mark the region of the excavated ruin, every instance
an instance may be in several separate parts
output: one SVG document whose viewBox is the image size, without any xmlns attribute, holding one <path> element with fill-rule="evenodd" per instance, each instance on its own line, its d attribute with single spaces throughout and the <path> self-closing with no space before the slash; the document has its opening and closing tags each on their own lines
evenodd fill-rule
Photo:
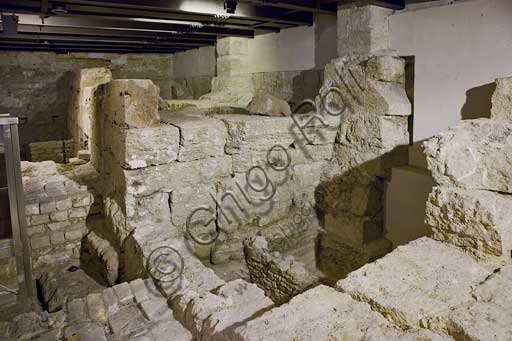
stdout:
<svg viewBox="0 0 512 341">
<path fill-rule="evenodd" d="M 107 67 L 79 69 L 73 75 L 69 122 L 73 157 L 67 165 L 49 161 L 21 163 L 33 267 L 44 311 L 29 312 L 0 323 L 0 338 L 54 340 L 80 336 L 82 340 L 504 340 L 512 338 L 512 289 L 512 78 L 497 79 L 491 117 L 464 121 L 423 143 L 428 165 L 436 184 L 427 200 L 426 219 L 430 234 L 393 249 L 384 232 L 385 192 L 393 168 L 408 164 L 410 102 L 405 91 L 405 61 L 383 43 L 379 23 L 389 11 L 372 7 L 350 8 L 339 17 L 359 15 L 357 11 L 370 11 L 369 49 L 362 48 L 348 35 L 343 43 L 353 49 L 325 66 L 322 86 L 317 97 L 295 108 L 270 93 L 257 92 L 244 73 L 248 46 L 246 38 L 222 38 L 217 45 L 217 76 L 212 83 L 212 92 L 197 100 L 163 100 L 159 88 L 149 79 L 115 79 Z"/>
</svg>

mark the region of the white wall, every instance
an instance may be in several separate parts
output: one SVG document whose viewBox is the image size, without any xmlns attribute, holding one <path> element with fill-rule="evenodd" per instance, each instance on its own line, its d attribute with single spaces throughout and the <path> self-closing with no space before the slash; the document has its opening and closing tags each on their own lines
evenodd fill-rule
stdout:
<svg viewBox="0 0 512 341">
<path fill-rule="evenodd" d="M 285 29 L 278 33 L 273 33 L 256 36 L 254 39 L 249 40 L 249 73 L 281 71 L 293 71 L 315 69 L 323 68 L 332 59 L 337 56 L 336 46 L 337 42 L 336 35 L 336 16 L 330 15 L 317 15 L 313 26 L 307 26 Z"/>
<path fill-rule="evenodd" d="M 469 0 L 428 8 L 398 12 L 390 17 L 391 45 L 402 55 L 415 55 L 415 65 L 414 142 L 426 139 L 442 131 L 461 120 L 461 112 L 467 100 L 467 91 L 493 82 L 498 77 L 512 75 L 512 0 Z"/>
<path fill-rule="evenodd" d="M 453 3 L 449 1 L 441 1 L 408 6 L 407 10 L 395 12 L 390 18 L 391 46 L 404 56 L 415 56 L 414 113 L 413 137 L 416 145 L 410 149 L 410 164 L 417 167 L 425 168 L 426 164 L 421 147 L 421 141 L 427 139 L 460 121 L 462 117 L 467 118 L 484 117 L 489 114 L 491 92 L 488 85 L 498 77 L 512 75 L 512 0 L 467 0 Z M 386 198 L 386 225 L 387 235 L 397 246 L 427 232 L 424 222 L 424 211 L 426 196 L 433 182 L 429 173 L 409 167 L 393 170 L 392 180 L 389 185 Z M 474 112 L 467 117 L 466 113 L 472 105 Z"/>
</svg>

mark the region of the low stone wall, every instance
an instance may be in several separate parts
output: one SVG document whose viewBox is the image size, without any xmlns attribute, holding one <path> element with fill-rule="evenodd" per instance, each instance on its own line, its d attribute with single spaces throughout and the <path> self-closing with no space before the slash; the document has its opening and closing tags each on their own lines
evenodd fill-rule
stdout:
<svg viewBox="0 0 512 341">
<path fill-rule="evenodd" d="M 263 237 L 258 236 L 244 241 L 244 247 L 245 261 L 248 268 L 251 281 L 257 285 L 265 291 L 266 295 L 272 299 L 274 303 L 281 304 L 286 302 L 296 295 L 304 291 L 310 286 L 317 282 L 318 278 L 310 274 L 303 263 L 297 261 L 292 257 L 283 257 L 277 252 L 270 253 L 267 242 Z"/>
<path fill-rule="evenodd" d="M 36 163 L 22 163 L 22 172 L 26 206 L 27 230 L 30 240 L 34 272 L 37 278 L 45 267 L 51 266 L 57 263 L 68 263 L 79 262 L 81 239 L 87 233 L 86 220 L 93 202 L 93 197 L 86 187 L 70 178 L 59 173 L 56 164 L 50 161 Z"/>
<path fill-rule="evenodd" d="M 67 163 L 69 159 L 75 156 L 74 140 L 70 139 L 71 140 L 59 140 L 38 142 L 34 142 L 29 144 L 30 155 L 30 159 L 32 162 L 49 161 L 53 161 L 57 163 Z"/>
</svg>

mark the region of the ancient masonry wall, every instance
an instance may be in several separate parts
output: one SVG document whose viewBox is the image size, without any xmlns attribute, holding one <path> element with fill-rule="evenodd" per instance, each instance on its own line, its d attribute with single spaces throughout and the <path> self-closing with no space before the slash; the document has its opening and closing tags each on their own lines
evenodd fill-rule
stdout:
<svg viewBox="0 0 512 341">
<path fill-rule="evenodd" d="M 57 165 L 51 161 L 36 163 L 22 162 L 22 173 L 25 196 L 27 223 L 27 232 L 29 236 L 34 273 L 36 278 L 46 269 L 58 263 L 73 264 L 79 264 L 81 240 L 87 231 L 86 218 L 89 214 L 93 203 L 93 196 L 84 185 L 62 174 L 62 171 L 57 169 Z"/>
<path fill-rule="evenodd" d="M 71 80 L 71 95 L 68 106 L 68 119 L 67 128 L 70 134 L 74 144 L 74 157 L 79 150 L 90 150 L 90 146 L 94 144 L 92 137 L 92 121 L 95 116 L 96 102 L 96 90 L 99 85 L 109 82 L 112 78 L 111 70 L 107 68 L 89 68 L 85 69 L 81 69 L 73 73 Z"/>
<path fill-rule="evenodd" d="M 53 161 L 57 163 L 67 163 L 69 159 L 75 156 L 75 145 L 74 140 L 71 139 L 67 140 L 48 141 L 40 142 L 34 142 L 29 144 L 29 149 L 30 155 L 29 159 L 33 162 L 47 161 L 48 160 Z"/>
<path fill-rule="evenodd" d="M 170 82 L 173 78 L 172 56 L 160 54 L 129 54 L 125 55 L 96 53 L 82 53 L 60 54 L 41 52 L 1 52 L 0 57 L 0 80 L 2 84 L 0 91 L 0 112 L 20 117 L 20 145 L 23 152 L 28 154 L 28 144 L 32 142 L 59 140 L 64 140 L 69 138 L 67 127 L 68 119 L 68 100 L 70 96 L 65 94 L 71 94 L 71 72 L 82 68 L 101 67 L 110 67 L 115 78 L 145 78 L 152 79 L 161 89 L 162 97 L 170 98 L 171 90 Z"/>
</svg>

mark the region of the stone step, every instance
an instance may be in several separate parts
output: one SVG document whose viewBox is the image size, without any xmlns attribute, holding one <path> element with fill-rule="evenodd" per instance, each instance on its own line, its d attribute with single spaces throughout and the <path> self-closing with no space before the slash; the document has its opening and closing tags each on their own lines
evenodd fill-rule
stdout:
<svg viewBox="0 0 512 341">
<path fill-rule="evenodd" d="M 75 158 L 70 158 L 68 162 L 71 165 L 82 165 L 88 162 L 84 160 L 77 157 L 73 157 Z"/>
<path fill-rule="evenodd" d="M 91 152 L 88 150 L 79 150 L 77 153 L 77 158 L 81 160 L 88 161 L 90 161 L 91 157 Z"/>
<path fill-rule="evenodd" d="M 448 330 L 449 315 L 452 309 L 462 304 L 472 301 L 471 287 L 483 281 L 492 271 L 479 263 L 471 256 L 450 245 L 424 237 L 403 246 L 399 247 L 389 254 L 373 263 L 368 264 L 350 274 L 344 279 L 337 282 L 337 287 L 340 291 L 350 294 L 353 298 L 370 304 L 374 310 L 378 311 L 403 329 L 423 327 L 442 332 Z"/>
<path fill-rule="evenodd" d="M 295 297 L 289 302 L 279 307 L 273 309 L 239 327 L 224 332 L 226 340 L 249 340 L 253 341 L 260 340 L 357 340 L 363 339 L 364 331 L 370 327 L 385 327 L 388 323 L 381 315 L 371 310 L 369 305 L 353 300 L 349 295 L 341 293 L 327 286 L 320 285 Z"/>
<path fill-rule="evenodd" d="M 478 285 L 473 292 L 474 300 L 467 305 L 461 306 L 453 311 L 450 315 L 450 325 L 453 333 L 466 340 L 512 340 L 512 265 L 507 265 L 494 274 L 482 284 Z"/>
</svg>

